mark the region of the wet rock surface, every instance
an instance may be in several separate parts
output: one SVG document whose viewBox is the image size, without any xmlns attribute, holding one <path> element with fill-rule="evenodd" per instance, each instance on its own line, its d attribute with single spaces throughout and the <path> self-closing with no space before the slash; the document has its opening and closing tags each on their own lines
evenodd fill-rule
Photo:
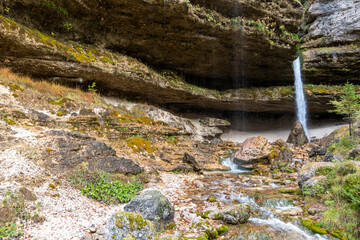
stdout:
<svg viewBox="0 0 360 240">
<path fill-rule="evenodd" d="M 250 207 L 249 205 L 245 205 L 239 204 L 241 205 L 237 205 L 229 207 L 228 207 L 220 211 L 219 215 L 219 219 L 220 219 L 227 223 L 232 224 L 242 224 L 246 222 L 250 217 Z"/>
</svg>

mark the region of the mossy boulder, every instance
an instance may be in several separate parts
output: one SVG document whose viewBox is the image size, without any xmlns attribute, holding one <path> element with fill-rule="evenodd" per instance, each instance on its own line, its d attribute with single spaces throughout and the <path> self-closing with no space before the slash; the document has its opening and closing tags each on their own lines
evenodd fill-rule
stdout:
<svg viewBox="0 0 360 240">
<path fill-rule="evenodd" d="M 219 209 L 215 208 L 208 208 L 201 212 L 197 213 L 197 215 L 205 219 L 210 218 L 208 219 L 219 220 L 220 216 L 220 212 Z"/>
<path fill-rule="evenodd" d="M 154 239 L 154 235 L 155 231 L 154 225 L 149 221 L 143 218 L 140 214 L 128 212 L 118 212 L 111 217 L 106 227 L 105 234 L 105 240 L 119 240 L 128 239 L 147 240 Z"/>
<path fill-rule="evenodd" d="M 247 221 L 250 217 L 250 207 L 249 205 L 239 204 L 237 205 L 231 206 L 224 209 L 220 211 L 219 218 L 220 219 L 227 223 L 232 224 L 241 224 L 247 222 Z"/>
<path fill-rule="evenodd" d="M 174 221 L 174 208 L 170 201 L 158 190 L 149 190 L 144 192 L 140 195 L 132 199 L 124 208 L 126 211 L 139 213 L 146 219 L 152 221 L 155 225 L 157 230 L 163 229 Z"/>
<path fill-rule="evenodd" d="M 192 228 L 196 228 L 200 230 L 200 231 L 205 233 L 208 237 L 208 239 L 216 239 L 218 236 L 218 232 L 216 228 L 207 221 L 200 218 L 195 218 L 192 223 L 191 226 Z"/>
<path fill-rule="evenodd" d="M 312 178 L 303 183 L 302 187 L 302 191 L 304 195 L 314 196 L 321 197 L 325 192 L 327 188 L 326 187 L 326 176 L 316 176 Z"/>
<path fill-rule="evenodd" d="M 303 184 L 307 181 L 315 176 L 316 174 L 317 169 L 323 168 L 326 167 L 335 167 L 335 165 L 334 163 L 324 162 L 310 162 L 302 167 L 299 174 L 298 179 L 298 183 L 299 187 L 303 190 Z"/>
</svg>

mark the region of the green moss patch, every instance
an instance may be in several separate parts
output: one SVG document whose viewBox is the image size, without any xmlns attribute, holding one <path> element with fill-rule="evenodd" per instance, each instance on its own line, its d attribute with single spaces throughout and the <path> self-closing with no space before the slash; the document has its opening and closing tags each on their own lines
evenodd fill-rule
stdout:
<svg viewBox="0 0 360 240">
<path fill-rule="evenodd" d="M 155 151 L 156 149 L 152 147 L 151 148 L 151 143 L 150 141 L 140 137 L 136 136 L 132 137 L 131 137 L 127 139 L 126 139 L 128 146 L 132 148 L 134 151 L 135 152 L 142 152 L 147 151 L 145 152 L 151 153 Z"/>
<path fill-rule="evenodd" d="M 322 234 L 327 234 L 327 232 L 324 228 L 320 227 L 318 223 L 313 221 L 314 220 L 308 219 L 304 219 L 306 220 L 302 220 L 302 222 L 303 226 L 304 226 L 310 230 L 315 233 L 321 234 L 324 235 Z"/>
</svg>

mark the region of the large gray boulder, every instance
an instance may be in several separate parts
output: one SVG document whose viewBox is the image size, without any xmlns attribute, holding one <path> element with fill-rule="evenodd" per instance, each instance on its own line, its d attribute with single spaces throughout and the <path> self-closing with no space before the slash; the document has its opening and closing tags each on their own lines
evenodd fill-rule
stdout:
<svg viewBox="0 0 360 240">
<path fill-rule="evenodd" d="M 113 215 L 107 225 L 105 231 L 105 240 L 120 240 L 127 239 L 146 240 L 150 240 L 154 239 L 154 228 L 153 224 L 149 221 L 143 218 L 140 214 L 127 212 L 120 212 Z"/>
<path fill-rule="evenodd" d="M 305 131 L 302 125 L 298 120 L 293 126 L 286 142 L 294 144 L 296 146 L 300 146 L 305 144 L 309 142 L 309 141 L 305 133 Z"/>
<path fill-rule="evenodd" d="M 250 206 L 248 205 L 243 204 L 239 204 L 237 205 L 231 206 L 224 209 L 220 211 L 219 215 L 219 219 L 223 220 L 225 222 L 230 224 L 234 224 L 245 223 L 250 217 Z"/>
<path fill-rule="evenodd" d="M 174 221 L 174 208 L 170 201 L 158 190 L 149 190 L 144 192 L 140 195 L 132 199 L 124 208 L 125 211 L 140 213 L 145 219 L 152 221 L 155 225 L 156 229 L 158 230 L 162 229 Z"/>
<path fill-rule="evenodd" d="M 267 159 L 267 158 L 271 152 L 271 146 L 266 138 L 262 136 L 257 136 L 259 137 L 252 137 L 245 140 L 240 150 L 237 151 L 234 156 L 234 163 L 238 164 L 239 165 L 244 165 L 258 163 Z"/>
</svg>

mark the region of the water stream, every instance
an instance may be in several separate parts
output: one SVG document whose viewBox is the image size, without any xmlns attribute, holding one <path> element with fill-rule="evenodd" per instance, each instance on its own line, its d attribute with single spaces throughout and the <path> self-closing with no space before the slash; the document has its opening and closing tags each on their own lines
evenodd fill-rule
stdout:
<svg viewBox="0 0 360 240">
<path fill-rule="evenodd" d="M 269 236 L 274 234 L 279 237 L 273 239 L 290 240 L 319 240 L 334 239 L 333 236 L 314 234 L 307 229 L 299 222 L 297 217 L 291 218 L 289 211 L 297 212 L 302 216 L 302 209 L 296 205 L 296 201 L 292 202 L 278 194 L 277 184 L 266 184 L 257 185 L 250 182 L 245 182 L 239 181 L 239 172 L 241 171 L 231 164 L 231 160 L 227 159 L 222 162 L 233 169 L 226 174 L 217 175 L 216 173 L 206 174 L 202 181 L 206 182 L 204 187 L 209 190 L 200 193 L 198 189 L 194 189 L 192 193 L 193 201 L 205 200 L 210 196 L 215 196 L 218 202 L 222 202 L 226 205 L 232 205 L 240 203 L 249 205 L 252 211 L 252 215 L 248 221 L 247 226 L 252 229 L 251 237 L 247 236 L 250 239 L 269 239 L 262 237 L 269 234 Z M 247 175 L 243 177 L 256 179 L 256 176 Z M 234 235 L 242 232 L 235 229 Z"/>
<path fill-rule="evenodd" d="M 305 96 L 303 88 L 303 84 L 301 74 L 301 64 L 300 57 L 298 57 L 293 63 L 293 67 L 295 78 L 295 87 L 296 97 L 297 115 L 297 119 L 302 125 L 304 129 L 306 135 L 309 140 L 310 140 L 307 125 L 307 118 L 306 120 L 307 109 Z"/>
</svg>

